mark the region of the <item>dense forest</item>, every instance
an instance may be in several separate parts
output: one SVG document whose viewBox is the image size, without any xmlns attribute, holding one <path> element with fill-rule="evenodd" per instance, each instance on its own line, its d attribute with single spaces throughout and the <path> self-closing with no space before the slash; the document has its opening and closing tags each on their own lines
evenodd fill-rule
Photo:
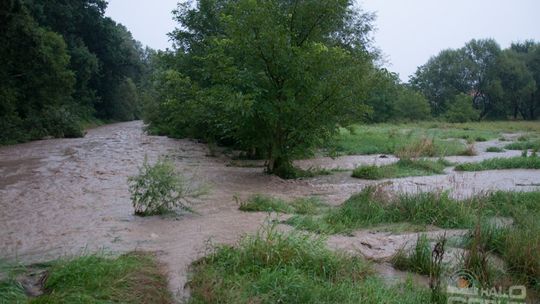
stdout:
<svg viewBox="0 0 540 304">
<path fill-rule="evenodd" d="M 0 143 L 14 143 L 46 137 L 77 137 L 83 135 L 83 123 L 97 120 L 112 121 L 132 120 L 141 116 L 141 108 L 139 97 L 140 90 L 146 82 L 146 58 L 153 52 L 142 48 L 125 27 L 104 16 L 107 2 L 103 0 L 7 0 L 0 3 Z"/>
<path fill-rule="evenodd" d="M 10 0 L 1 2 L 0 12 L 0 143 L 12 143 L 47 137 L 74 137 L 83 135 L 83 123 L 95 121 L 122 121 L 144 118 L 151 133 L 181 138 L 188 137 L 243 150 L 247 156 L 267 159 L 267 171 L 286 177 L 292 173 L 291 161 L 332 137 L 340 127 L 356 123 L 370 123 L 394 121 L 442 120 L 461 122 L 488 119 L 512 119 L 535 120 L 540 116 L 540 44 L 533 41 L 518 42 L 503 50 L 493 39 L 473 40 L 460 49 L 444 50 L 419 67 L 408 83 L 401 82 L 398 75 L 383 68 L 381 51 L 375 47 L 372 38 L 375 16 L 362 10 L 350 0 L 298 1 L 199 0 L 180 3 L 172 15 L 180 26 L 169 35 L 174 44 L 173 50 L 154 52 L 135 41 L 127 29 L 104 15 L 107 4 L 105 0 Z"/>
</svg>

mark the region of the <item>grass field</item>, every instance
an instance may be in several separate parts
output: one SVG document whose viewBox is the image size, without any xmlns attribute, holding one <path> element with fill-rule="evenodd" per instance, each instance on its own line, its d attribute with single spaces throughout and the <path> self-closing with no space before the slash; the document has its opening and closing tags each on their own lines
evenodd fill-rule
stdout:
<svg viewBox="0 0 540 304">
<path fill-rule="evenodd" d="M 422 156 L 438 156 L 461 155 L 467 154 L 467 146 L 463 139 L 468 143 L 477 142 L 502 138 L 502 133 L 525 133 L 524 137 L 532 139 L 515 148 L 521 150 L 525 144 L 532 148 L 539 146 L 540 142 L 534 140 L 540 133 L 540 122 L 515 122 L 501 121 L 499 122 L 481 122 L 456 124 L 439 122 L 428 122 L 401 124 L 354 125 L 350 127 L 340 129 L 340 133 L 325 147 L 330 154 L 358 155 L 363 154 L 395 154 L 409 146 L 413 146 L 426 139 L 432 141 L 433 145 L 432 149 L 423 152 Z"/>
</svg>

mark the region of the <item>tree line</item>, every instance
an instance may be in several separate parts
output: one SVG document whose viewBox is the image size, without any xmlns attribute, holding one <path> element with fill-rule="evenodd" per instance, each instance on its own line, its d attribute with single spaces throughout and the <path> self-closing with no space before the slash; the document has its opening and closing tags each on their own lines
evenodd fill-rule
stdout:
<svg viewBox="0 0 540 304">
<path fill-rule="evenodd" d="M 151 133 L 181 138 L 189 137 L 242 150 L 246 157 L 267 159 L 266 171 L 285 177 L 294 177 L 298 171 L 292 167 L 292 160 L 304 156 L 334 136 L 340 127 L 355 123 L 444 119 L 457 122 L 484 119 L 537 119 L 540 114 L 540 44 L 530 41 L 516 43 L 504 50 L 493 40 L 473 40 L 458 50 L 445 50 L 420 67 L 408 83 L 402 83 L 397 74 L 382 68 L 380 51 L 371 43 L 374 15 L 364 11 L 351 0 L 314 0 L 310 1 L 266 0 L 202 0 L 180 3 L 172 15 L 180 26 L 169 35 L 174 44 L 174 50 L 154 52 L 135 41 L 127 29 L 104 15 L 107 3 L 103 0 L 9 0 L 0 3 L 0 143 L 10 143 L 52 136 L 59 137 L 82 136 L 81 122 L 97 118 L 117 121 L 144 118 Z"/>
<path fill-rule="evenodd" d="M 42 138 L 47 136 L 60 137 L 75 137 L 83 135 L 82 122 L 98 119 L 119 121 L 137 119 L 141 114 L 139 95 L 140 88 L 147 80 L 145 59 L 151 52 L 134 39 L 127 29 L 104 15 L 108 3 L 103 0 L 7 0 L 0 3 L 0 143 L 13 143 Z"/>
<path fill-rule="evenodd" d="M 229 146 L 244 151 L 246 157 L 266 159 L 267 172 L 286 177 L 294 177 L 297 171 L 292 167 L 292 160 L 305 155 L 336 134 L 339 127 L 354 123 L 443 119 L 455 122 L 484 119 L 507 118 L 536 119 L 539 114 L 539 44 L 532 42 L 517 43 L 503 51 L 494 40 L 473 40 L 460 50 L 445 50 L 420 67 L 409 83 L 402 83 L 397 75 L 382 68 L 380 51 L 372 45 L 373 14 L 365 12 L 351 1 L 341 0 L 286 1 L 282 0 L 253 1 L 249 0 L 201 0 L 180 4 L 173 16 L 180 26 L 169 35 L 175 46 L 173 51 L 161 52 L 153 58 L 153 83 L 145 109 L 145 117 L 149 132 L 181 138 L 197 138 L 213 144 Z"/>
<path fill-rule="evenodd" d="M 494 39 L 471 40 L 463 48 L 444 50 L 432 58 L 424 65 L 420 67 L 410 81 L 411 87 L 424 95 L 430 103 L 432 114 L 436 117 L 445 117 L 452 121 L 459 121 L 489 119 L 513 119 L 536 120 L 540 114 L 540 43 L 529 41 L 514 43 L 507 49 L 502 49 Z"/>
</svg>

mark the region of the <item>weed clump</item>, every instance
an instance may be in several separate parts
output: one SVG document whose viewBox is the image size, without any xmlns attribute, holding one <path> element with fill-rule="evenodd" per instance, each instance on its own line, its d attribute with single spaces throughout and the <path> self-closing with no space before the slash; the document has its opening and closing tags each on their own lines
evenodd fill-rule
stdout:
<svg viewBox="0 0 540 304">
<path fill-rule="evenodd" d="M 432 264 L 432 251 L 430 243 L 426 235 L 424 234 L 420 234 L 417 239 L 415 246 L 409 254 L 408 250 L 406 248 L 402 248 L 393 256 L 391 261 L 394 266 L 397 269 L 406 271 L 410 271 L 425 275 L 429 275 L 432 271 L 431 272 Z"/>
<path fill-rule="evenodd" d="M 135 214 L 141 216 L 148 216 L 165 214 L 173 211 L 179 209 L 186 211 L 191 211 L 189 206 L 190 200 L 203 194 L 203 189 L 199 187 L 193 187 L 190 182 L 184 176 L 177 172 L 172 162 L 165 159 L 159 159 L 154 165 L 150 165 L 145 157 L 143 166 L 139 168 L 139 174 L 128 178 L 129 189 L 133 206 L 135 210 Z"/>
</svg>

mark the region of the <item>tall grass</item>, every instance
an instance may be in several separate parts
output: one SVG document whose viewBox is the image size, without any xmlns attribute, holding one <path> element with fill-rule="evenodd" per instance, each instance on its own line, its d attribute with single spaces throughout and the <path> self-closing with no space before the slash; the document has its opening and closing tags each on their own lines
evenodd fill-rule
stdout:
<svg viewBox="0 0 540 304">
<path fill-rule="evenodd" d="M 432 273 L 432 249 L 429 240 L 425 234 L 419 234 L 418 238 L 414 247 L 410 253 L 406 248 L 402 248 L 393 256 L 391 261 L 396 269 L 415 272 L 420 274 L 429 275 Z"/>
<path fill-rule="evenodd" d="M 435 161 L 419 159 L 401 159 L 397 162 L 398 163 L 380 166 L 371 165 L 358 167 L 353 171 L 352 176 L 356 178 L 375 180 L 389 178 L 398 178 L 410 176 L 425 176 L 444 173 L 444 169 L 450 164 L 446 161 L 442 159 Z"/>
<path fill-rule="evenodd" d="M 361 192 L 352 196 L 339 207 L 331 209 L 319 216 L 294 216 L 286 222 L 299 228 L 320 233 L 348 233 L 357 229 L 388 223 L 408 222 L 417 225 L 433 225 L 445 228 L 463 228 L 470 227 L 474 222 L 474 218 L 468 203 L 455 201 L 449 197 L 447 193 L 423 193 L 412 195 L 401 195 L 395 198 L 384 197 L 376 187 L 369 187 Z"/>
<path fill-rule="evenodd" d="M 509 144 L 505 146 L 506 149 L 511 150 L 540 150 L 540 140 L 528 140 L 526 141 L 520 141 L 512 143 Z"/>
<path fill-rule="evenodd" d="M 240 204 L 239 210 L 247 212 L 272 212 L 283 213 L 306 214 L 312 215 L 320 213 L 322 208 L 327 206 L 319 199 L 315 197 L 302 198 L 298 198 L 290 202 L 288 202 L 282 199 L 260 194 L 255 194 Z"/>
<path fill-rule="evenodd" d="M 46 294 L 30 301 L 33 304 L 58 303 L 173 303 L 172 297 L 168 290 L 166 277 L 162 270 L 161 266 L 157 264 L 151 255 L 139 252 L 135 252 L 113 259 L 96 255 L 86 256 L 70 260 L 55 262 L 48 271 L 48 275 L 44 286 Z"/>
<path fill-rule="evenodd" d="M 487 159 L 481 162 L 477 163 L 466 163 L 456 166 L 455 170 L 460 171 L 479 171 L 492 170 L 515 169 L 540 169 L 540 157 L 534 156 L 526 157 L 520 156 L 522 157 L 502 158 L 497 158 Z"/>
<path fill-rule="evenodd" d="M 429 293 L 410 284 L 389 288 L 373 275 L 368 263 L 361 258 L 333 252 L 326 248 L 324 240 L 320 238 L 313 238 L 297 232 L 286 234 L 277 232 L 275 227 L 266 227 L 254 236 L 246 236 L 235 246 L 221 246 L 216 248 L 206 257 L 194 263 L 188 285 L 192 295 L 189 303 L 424 303 L 429 300 Z"/>
</svg>

